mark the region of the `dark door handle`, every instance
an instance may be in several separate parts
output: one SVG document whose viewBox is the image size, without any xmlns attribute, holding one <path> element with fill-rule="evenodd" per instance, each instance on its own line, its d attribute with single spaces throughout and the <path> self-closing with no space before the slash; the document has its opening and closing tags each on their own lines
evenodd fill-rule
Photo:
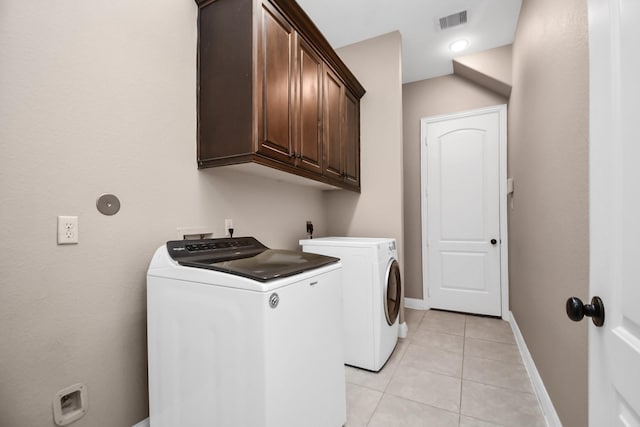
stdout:
<svg viewBox="0 0 640 427">
<path fill-rule="evenodd" d="M 497 240 L 495 239 L 491 239 L 490 242 L 492 245 L 496 245 L 497 244 Z"/>
<path fill-rule="evenodd" d="M 575 297 L 570 297 L 566 303 L 566 312 L 569 318 L 574 321 L 579 321 L 583 319 L 585 315 L 592 318 L 593 325 L 600 327 L 604 324 L 605 314 L 604 305 L 602 301 L 598 296 L 594 296 L 591 301 L 591 304 L 583 304 L 579 298 Z"/>
</svg>

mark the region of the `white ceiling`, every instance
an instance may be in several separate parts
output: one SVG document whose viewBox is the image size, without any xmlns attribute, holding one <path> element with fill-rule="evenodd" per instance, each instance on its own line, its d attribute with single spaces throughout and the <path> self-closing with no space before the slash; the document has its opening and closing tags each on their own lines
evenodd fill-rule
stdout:
<svg viewBox="0 0 640 427">
<path fill-rule="evenodd" d="M 296 0 L 311 18 L 334 48 L 342 47 L 353 43 L 398 30 L 402 34 L 403 74 L 403 83 L 449 74 L 453 72 L 451 60 L 455 55 L 449 50 L 449 44 L 460 38 L 465 38 L 471 43 L 468 49 L 456 55 L 465 55 L 512 43 L 513 41 L 522 0 Z M 468 11 L 466 24 L 441 31 L 437 19 L 463 10 Z"/>
</svg>

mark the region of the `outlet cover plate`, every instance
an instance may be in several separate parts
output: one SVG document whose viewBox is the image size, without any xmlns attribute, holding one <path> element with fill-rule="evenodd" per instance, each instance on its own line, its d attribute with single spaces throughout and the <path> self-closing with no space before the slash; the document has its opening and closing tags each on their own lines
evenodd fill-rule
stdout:
<svg viewBox="0 0 640 427">
<path fill-rule="evenodd" d="M 78 216 L 58 216 L 57 229 L 57 242 L 59 245 L 78 244 Z"/>
</svg>

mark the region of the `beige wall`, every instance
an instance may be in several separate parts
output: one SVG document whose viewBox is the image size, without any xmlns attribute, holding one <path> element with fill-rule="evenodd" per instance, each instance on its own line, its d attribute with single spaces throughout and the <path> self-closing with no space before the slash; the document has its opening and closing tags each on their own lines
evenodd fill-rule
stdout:
<svg viewBox="0 0 640 427">
<path fill-rule="evenodd" d="M 454 58 L 458 62 L 476 70 L 483 74 L 491 77 L 509 86 L 512 84 L 512 45 L 510 44 L 483 51 Z"/>
<path fill-rule="evenodd" d="M 512 44 L 503 46 L 476 53 L 455 58 L 453 64 L 454 73 L 477 83 L 482 86 L 507 97 L 510 95 L 512 83 Z"/>
<path fill-rule="evenodd" d="M 346 192 L 325 192 L 327 215 L 327 233 L 333 235 L 367 237 L 389 237 L 397 239 L 401 268 L 404 261 L 402 170 L 403 166 L 401 58 L 401 33 L 394 32 L 339 49 L 338 53 L 365 88 L 367 92 L 361 100 L 361 172 L 362 194 Z"/>
<path fill-rule="evenodd" d="M 195 161 L 196 91 L 196 4 L 192 1 L 159 0 L 152 3 L 120 0 L 105 2 L 31 2 L 3 0 L 0 18 L 0 237 L 4 248 L 0 264 L 0 426 L 53 426 L 51 401 L 56 391 L 80 381 L 88 386 L 89 412 L 74 427 L 128 427 L 147 417 L 145 272 L 155 248 L 176 236 L 176 227 L 208 225 L 221 237 L 225 218 L 233 218 L 237 235 L 254 235 L 269 246 L 296 249 L 298 238 L 305 238 L 305 220 L 313 220 L 318 235 L 326 233 L 323 192 L 276 181 L 223 172 L 197 170 Z M 79 245 L 56 246 L 56 215 L 79 215 Z M 102 216 L 95 208 L 96 197 L 104 192 L 114 192 L 122 202 L 121 212 L 112 217 Z"/>
<path fill-rule="evenodd" d="M 582 427 L 587 425 L 587 321 L 576 323 L 569 321 L 564 311 L 565 300 L 571 295 L 588 298 L 588 59 L 587 6 L 585 0 L 524 0 L 513 48 L 513 86 L 509 109 L 509 175 L 514 178 L 515 190 L 510 219 L 509 236 L 510 306 L 564 427 Z"/>
<path fill-rule="evenodd" d="M 405 283 L 405 297 L 423 299 L 421 232 L 422 233 L 421 221 L 420 134 L 420 120 L 425 117 L 457 112 L 506 103 L 506 99 L 463 78 L 453 75 L 450 75 L 403 85 L 403 114 L 404 136 L 403 156 L 404 162 L 404 201 Z"/>
</svg>

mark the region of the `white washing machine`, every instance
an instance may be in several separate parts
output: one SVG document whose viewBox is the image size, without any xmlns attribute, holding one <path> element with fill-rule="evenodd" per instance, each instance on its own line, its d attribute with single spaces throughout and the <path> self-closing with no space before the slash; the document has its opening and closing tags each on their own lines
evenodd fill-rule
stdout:
<svg viewBox="0 0 640 427">
<path fill-rule="evenodd" d="M 185 427 L 208 426 L 241 427 L 340 427 L 346 422 L 346 406 L 342 340 L 341 265 L 338 259 L 300 252 L 270 250 L 251 237 L 169 242 L 157 250 L 148 269 L 147 283 L 149 399 L 151 426 L 156 427 Z"/>
<path fill-rule="evenodd" d="M 343 303 L 345 364 L 377 372 L 383 367 L 396 346 L 399 330 L 399 313 L 402 293 L 400 273 L 395 239 L 387 238 L 367 238 L 327 237 L 300 241 L 304 252 L 308 252 L 341 258 L 343 266 Z"/>
</svg>

